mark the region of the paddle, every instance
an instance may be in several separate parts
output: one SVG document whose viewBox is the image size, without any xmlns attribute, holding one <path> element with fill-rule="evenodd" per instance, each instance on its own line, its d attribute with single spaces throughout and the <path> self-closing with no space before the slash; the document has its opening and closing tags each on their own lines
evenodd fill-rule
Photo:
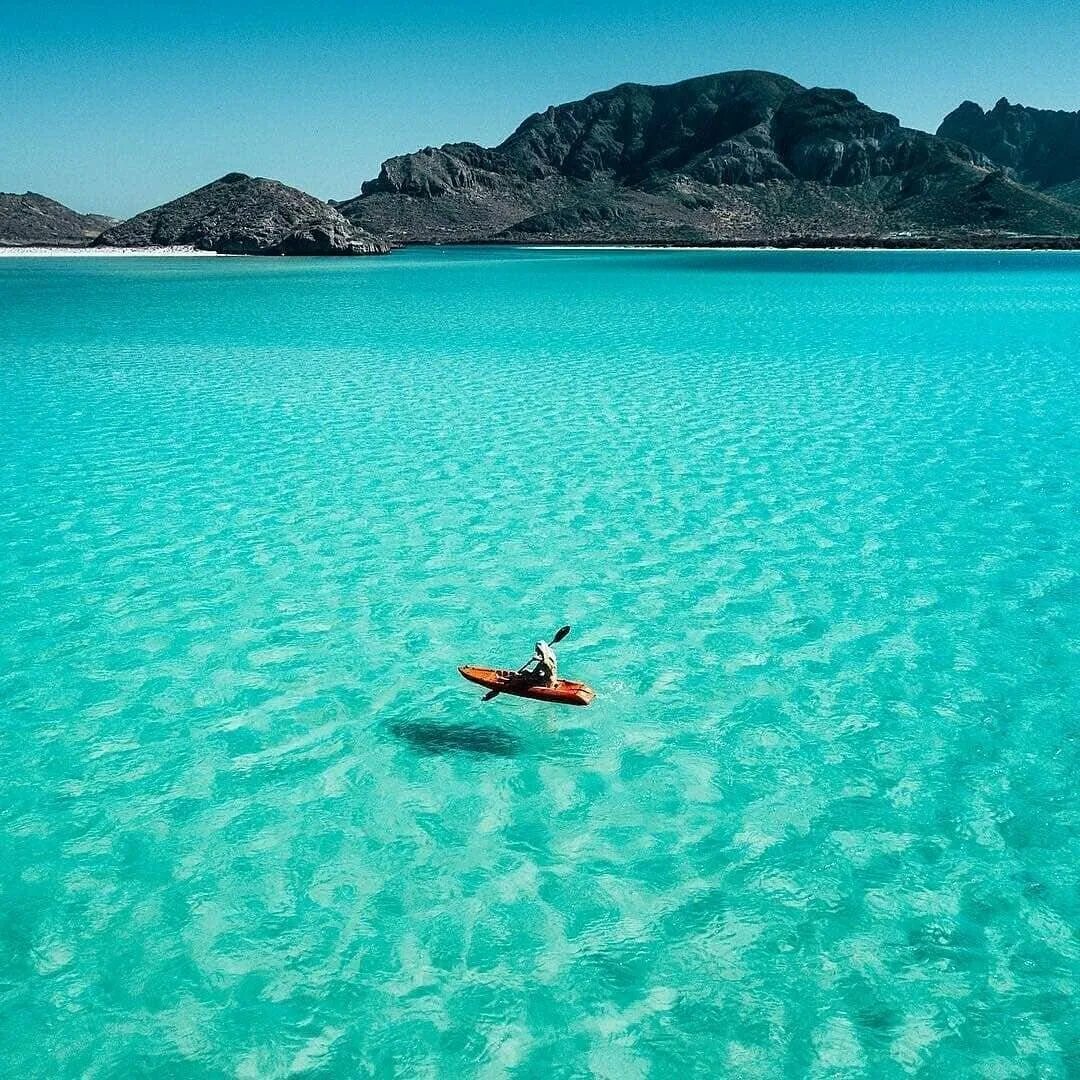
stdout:
<svg viewBox="0 0 1080 1080">
<path fill-rule="evenodd" d="M 570 625 L 564 625 L 555 633 L 549 644 L 554 645 L 558 643 L 562 640 L 570 633 L 571 629 Z M 481 701 L 487 702 L 499 695 L 503 691 L 495 689 L 485 694 Z M 518 669 L 518 674 L 523 674 L 533 661 L 531 660 Z"/>
</svg>

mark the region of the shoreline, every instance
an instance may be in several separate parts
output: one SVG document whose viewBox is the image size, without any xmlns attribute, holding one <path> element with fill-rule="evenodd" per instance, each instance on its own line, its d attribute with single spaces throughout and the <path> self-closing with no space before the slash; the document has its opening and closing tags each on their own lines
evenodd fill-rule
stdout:
<svg viewBox="0 0 1080 1080">
<path fill-rule="evenodd" d="M 876 238 L 872 243 L 861 238 L 819 240 L 812 238 L 793 238 L 791 242 L 756 243 L 743 240 L 702 243 L 658 242 L 556 241 L 478 240 L 466 241 L 391 243 L 391 253 L 417 248 L 504 248 L 533 251 L 647 251 L 818 252 L 889 252 L 1019 253 L 1048 252 L 1080 252 L 1080 237 L 1018 237 L 1011 241 L 972 245 L 971 237 L 964 243 L 953 243 L 935 238 Z M 235 257 L 262 258 L 258 256 L 234 255 L 187 246 L 116 247 L 25 245 L 0 246 L 0 258 L 60 258 Z M 328 256 L 312 255 L 291 258 L 324 258 Z"/>
<path fill-rule="evenodd" d="M 809 253 L 884 252 L 911 253 L 995 253 L 1000 254 L 1021 253 L 1080 253 L 1080 240 L 1074 246 L 1066 247 L 1013 246 L 1009 247 L 915 246 L 881 246 L 841 245 L 833 246 L 692 244 L 591 244 L 569 243 L 523 244 L 449 244 L 405 245 L 396 250 L 405 250 L 409 247 L 509 247 L 521 250 L 625 251 L 754 252 L 783 252 L 787 251 Z"/>
<path fill-rule="evenodd" d="M 955 252 L 1080 251 L 1080 236 L 1025 236 L 985 238 L 966 236 L 953 239 L 936 237 L 832 237 L 828 238 L 796 237 L 768 242 L 737 239 L 706 242 L 640 241 L 537 240 L 497 239 L 465 241 L 416 241 L 399 244 L 391 242 L 394 251 L 417 247 L 509 247 L 527 249 L 621 250 L 764 251 L 950 251 Z"/>
</svg>

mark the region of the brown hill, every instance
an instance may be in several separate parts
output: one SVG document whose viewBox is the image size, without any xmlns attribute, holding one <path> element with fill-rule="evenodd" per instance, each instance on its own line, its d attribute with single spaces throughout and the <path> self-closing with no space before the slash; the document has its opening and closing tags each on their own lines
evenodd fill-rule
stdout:
<svg viewBox="0 0 1080 1080">
<path fill-rule="evenodd" d="M 352 255 L 381 254 L 390 250 L 387 244 L 344 218 L 336 209 L 308 194 L 273 180 L 231 173 L 203 187 L 109 228 L 94 243 L 100 246 L 134 247 L 155 246 L 188 246 L 230 254 L 293 255 Z"/>
<path fill-rule="evenodd" d="M 33 192 L 21 194 L 0 193 L 0 246 L 86 246 L 105 229 L 114 223 L 116 219 L 94 214 L 81 214 L 54 200 Z"/>
</svg>

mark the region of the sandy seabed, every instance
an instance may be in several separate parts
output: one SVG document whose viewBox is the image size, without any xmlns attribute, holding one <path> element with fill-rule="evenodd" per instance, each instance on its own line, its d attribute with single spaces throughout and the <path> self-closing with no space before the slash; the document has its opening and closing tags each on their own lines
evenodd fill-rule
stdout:
<svg viewBox="0 0 1080 1080">
<path fill-rule="evenodd" d="M 226 268 L 2 266 L 0 277 L 0 626 L 0 698 L 3 708 L 0 892 L 3 1076 L 316 1075 L 763 1077 L 1069 1077 L 1080 1006 L 1076 700 L 1080 700 L 1080 455 L 1079 274 L 1063 258 L 949 254 L 539 254 L 443 247 L 372 260 L 256 260 Z M 584 710 L 483 697 L 456 672 L 462 661 L 502 663 L 564 621 L 574 624 L 559 666 L 599 692 Z M 542 369 L 545 394 L 520 392 Z"/>
</svg>

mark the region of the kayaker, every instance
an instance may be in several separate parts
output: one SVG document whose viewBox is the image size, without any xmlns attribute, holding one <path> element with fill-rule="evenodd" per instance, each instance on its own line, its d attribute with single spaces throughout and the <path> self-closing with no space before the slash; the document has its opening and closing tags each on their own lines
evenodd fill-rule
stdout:
<svg viewBox="0 0 1080 1080">
<path fill-rule="evenodd" d="M 542 685 L 553 686 L 557 680 L 557 658 L 551 646 L 543 641 L 536 641 L 534 656 L 532 662 L 536 665 L 532 673 L 532 677 L 535 682 Z"/>
</svg>

